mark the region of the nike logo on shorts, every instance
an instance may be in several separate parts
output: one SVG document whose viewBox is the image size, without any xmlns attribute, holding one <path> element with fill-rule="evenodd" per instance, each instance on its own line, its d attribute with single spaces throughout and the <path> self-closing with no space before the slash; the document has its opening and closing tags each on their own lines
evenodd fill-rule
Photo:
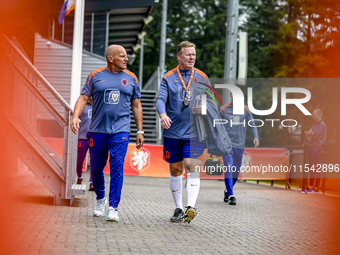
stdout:
<svg viewBox="0 0 340 255">
<path fill-rule="evenodd" d="M 107 80 L 101 80 L 100 83 L 105 81 Z"/>
<path fill-rule="evenodd" d="M 122 139 L 127 139 L 127 137 L 122 137 Z"/>
</svg>

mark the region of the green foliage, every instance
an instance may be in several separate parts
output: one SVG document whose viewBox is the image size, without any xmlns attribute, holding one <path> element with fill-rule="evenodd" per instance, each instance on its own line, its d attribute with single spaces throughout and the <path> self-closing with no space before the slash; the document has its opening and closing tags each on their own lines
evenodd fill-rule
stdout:
<svg viewBox="0 0 340 255">
<path fill-rule="evenodd" d="M 240 5 L 239 12 L 239 30 L 248 32 L 248 78 L 302 78 L 325 77 L 338 77 L 340 73 L 340 49 L 340 1 L 330 0 L 239 0 Z M 196 44 L 197 59 L 195 66 L 203 71 L 211 78 L 222 78 L 224 71 L 224 62 L 227 9 L 228 0 L 168 0 L 166 59 L 167 71 L 178 65 L 176 58 L 176 47 L 182 40 L 187 40 Z M 153 14 L 154 20 L 146 28 L 147 35 L 145 40 L 148 45 L 144 48 L 144 84 L 159 65 L 159 54 L 162 1 L 154 6 Z M 259 133 L 262 146 L 267 146 L 302 143 L 302 139 L 297 139 L 293 132 L 286 129 L 276 129 L 259 128 Z M 270 109 L 272 101 L 271 97 L 273 85 L 266 86 L 258 84 L 253 88 L 254 108 L 261 110 Z M 336 92 L 326 106 L 314 99 L 318 94 L 322 99 L 327 97 L 327 90 L 318 84 L 311 84 L 307 87 L 312 90 L 312 103 L 308 109 L 320 108 L 326 112 L 336 109 Z M 302 131 L 312 124 L 310 118 L 306 117 L 297 109 L 291 109 L 292 113 L 302 125 Z M 253 146 L 250 130 L 248 131 L 246 146 Z M 138 73 L 139 59 L 137 51 L 137 59 L 131 70 Z M 271 118 L 282 119 L 279 109 Z M 332 118 L 325 113 L 324 118 L 329 120 Z M 253 118 L 261 118 L 259 115 Z"/>
<path fill-rule="evenodd" d="M 275 68 L 280 61 L 278 55 L 277 45 L 280 40 L 279 32 L 280 33 L 283 22 L 284 12 L 281 10 L 277 0 L 244 0 L 240 2 L 246 21 L 241 25 L 240 29 L 248 33 L 248 77 L 252 78 L 273 77 L 275 74 Z"/>
<path fill-rule="evenodd" d="M 276 66 L 274 77 L 293 77 L 297 78 L 306 77 L 339 77 L 339 68 L 331 64 L 335 59 L 335 55 L 331 56 L 326 52 L 338 53 L 340 51 L 335 46 L 339 46 L 340 38 L 339 32 L 340 26 L 339 18 L 340 14 L 340 5 L 337 1 L 323 0 L 319 1 L 313 0 L 288 0 L 281 6 L 285 14 L 279 36 L 279 42 L 277 45 L 277 49 L 280 55 L 281 64 Z"/>
<path fill-rule="evenodd" d="M 248 48 L 248 78 L 267 77 L 276 77 L 280 78 L 295 77 L 339 77 L 339 61 L 338 57 L 340 41 L 340 2 L 331 0 L 288 0 L 284 1 L 276 0 L 240 0 L 239 23 L 239 30 L 248 32 L 249 43 Z M 175 52 L 177 45 L 185 39 L 193 42 L 197 45 L 197 58 L 196 67 L 203 70 L 211 77 L 223 78 L 227 6 L 228 0 L 182 0 L 174 0 L 168 2 L 167 27 L 166 63 L 168 71 L 177 65 Z M 154 20 L 146 28 L 147 35 L 145 39 L 146 43 L 144 57 L 144 82 L 148 79 L 159 63 L 159 51 L 161 20 L 162 1 L 154 6 L 153 14 Z M 138 72 L 138 51 L 136 63 L 131 67 L 132 71 Z"/>
<path fill-rule="evenodd" d="M 166 64 L 167 70 L 170 70 L 178 65 L 176 54 L 177 45 L 182 41 L 187 40 L 195 43 L 196 47 L 197 58 L 195 66 L 208 74 L 209 77 L 223 77 L 224 62 L 226 21 L 227 9 L 227 0 L 215 1 L 174 0 L 168 2 L 167 25 Z M 154 19 L 146 28 L 146 34 L 145 41 L 148 45 L 144 46 L 144 83 L 148 80 L 159 64 L 160 36 L 161 23 L 162 1 L 156 4 L 152 13 Z M 139 63 L 139 51 L 136 52 L 137 57 L 135 62 L 129 70 L 138 73 Z"/>
</svg>

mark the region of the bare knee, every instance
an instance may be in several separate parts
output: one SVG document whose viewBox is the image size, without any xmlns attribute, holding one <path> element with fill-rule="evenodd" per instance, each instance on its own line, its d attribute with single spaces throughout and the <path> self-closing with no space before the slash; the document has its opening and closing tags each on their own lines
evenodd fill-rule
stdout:
<svg viewBox="0 0 340 255">
<path fill-rule="evenodd" d="M 181 161 L 182 162 L 170 163 L 170 174 L 173 176 L 179 176 L 183 174 L 183 162 Z"/>
<path fill-rule="evenodd" d="M 184 166 L 186 173 L 187 173 L 191 172 L 189 173 L 197 172 L 199 171 L 201 164 L 201 159 L 185 158 L 184 161 Z"/>
</svg>

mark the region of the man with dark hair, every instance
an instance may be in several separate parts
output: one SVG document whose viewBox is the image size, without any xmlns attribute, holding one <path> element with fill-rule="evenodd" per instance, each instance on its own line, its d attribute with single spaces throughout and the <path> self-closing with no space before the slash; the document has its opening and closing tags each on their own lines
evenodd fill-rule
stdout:
<svg viewBox="0 0 340 255">
<path fill-rule="evenodd" d="M 107 48 L 106 54 L 107 66 L 93 71 L 88 77 L 74 108 L 74 113 L 71 124 L 72 131 L 76 133 L 79 126 L 79 122 L 78 118 L 83 110 L 89 97 L 93 96 L 93 103 L 92 120 L 87 137 L 89 138 L 91 166 L 91 175 L 94 189 L 97 196 L 97 202 L 94 211 L 94 216 L 101 217 L 105 215 L 105 208 L 108 201 L 105 195 L 105 181 L 103 171 L 107 161 L 109 151 L 110 155 L 110 187 L 109 200 L 108 221 L 119 221 L 117 209 L 120 201 L 123 182 L 123 169 L 124 161 L 128 146 L 130 134 L 130 105 L 132 105 L 132 110 L 135 118 L 138 131 L 137 133 L 136 148 L 139 149 L 143 146 L 144 140 L 142 107 L 140 100 L 141 95 L 137 78 L 134 74 L 126 69 L 128 60 L 126 51 L 122 46 L 116 45 L 112 45 Z"/>
<path fill-rule="evenodd" d="M 200 187 L 200 174 L 195 167 L 201 165 L 201 156 L 204 150 L 204 143 L 198 143 L 196 125 L 192 114 L 199 114 L 200 110 L 193 108 L 195 98 L 204 93 L 201 87 L 200 81 L 205 84 L 210 84 L 207 75 L 194 67 L 196 56 L 195 44 L 187 41 L 182 41 L 177 48 L 177 58 L 179 65 L 175 68 L 163 76 L 161 83 L 157 100 L 157 110 L 161 120 L 161 124 L 164 129 L 163 133 L 164 143 L 163 151 L 165 160 L 169 163 L 170 169 L 170 187 L 176 207 L 174 214 L 170 219 L 173 222 L 178 222 L 183 220 L 190 223 L 197 213 L 194 207 L 197 199 Z M 187 208 L 185 214 L 183 210 L 182 199 L 182 178 L 183 170 L 185 170 L 187 177 L 186 189 L 187 191 Z"/>
<path fill-rule="evenodd" d="M 313 194 L 318 193 L 318 188 L 320 181 L 321 176 L 321 172 L 317 172 L 317 165 L 321 163 L 321 153 L 323 144 L 326 140 L 327 134 L 327 128 L 325 124 L 322 119 L 322 111 L 319 109 L 315 109 L 312 114 L 312 117 L 315 123 L 312 127 L 306 134 L 306 135 L 309 140 L 310 149 L 309 152 L 309 169 L 315 169 L 310 171 L 309 170 L 310 176 L 310 180 L 309 184 L 308 189 L 301 190 L 300 193 Z M 315 180 L 315 185 L 314 183 Z"/>
</svg>

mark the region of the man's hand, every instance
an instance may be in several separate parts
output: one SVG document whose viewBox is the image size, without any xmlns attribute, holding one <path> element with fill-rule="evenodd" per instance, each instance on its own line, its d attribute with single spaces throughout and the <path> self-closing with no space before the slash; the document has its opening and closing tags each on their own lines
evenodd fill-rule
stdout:
<svg viewBox="0 0 340 255">
<path fill-rule="evenodd" d="M 259 139 L 255 138 L 253 141 L 255 149 L 256 148 L 260 145 L 258 144 L 260 144 Z"/>
<path fill-rule="evenodd" d="M 192 112 L 195 114 L 201 114 L 201 106 L 197 107 L 192 107 Z"/>
<path fill-rule="evenodd" d="M 77 135 L 77 130 L 80 128 L 79 123 L 79 119 L 75 117 L 73 117 L 70 125 L 71 129 L 75 135 L 76 133 Z"/>
<path fill-rule="evenodd" d="M 162 113 L 160 116 L 161 120 L 161 124 L 164 129 L 169 129 L 171 125 L 172 121 L 167 115 L 166 113 Z"/>
<path fill-rule="evenodd" d="M 145 141 L 144 136 L 143 134 L 137 134 L 136 141 L 136 148 L 138 149 L 142 148 L 143 145 Z"/>
<path fill-rule="evenodd" d="M 313 133 L 313 131 L 311 128 L 307 133 L 306 131 L 306 136 L 311 138 Z"/>
<path fill-rule="evenodd" d="M 73 115 L 72 120 L 70 124 L 71 129 L 75 135 L 76 133 L 77 135 L 77 131 L 80 127 L 79 124 L 79 120 L 78 118 L 84 110 L 85 106 L 89 99 L 90 98 L 83 94 L 81 94 L 77 100 L 75 105 Z"/>
</svg>

